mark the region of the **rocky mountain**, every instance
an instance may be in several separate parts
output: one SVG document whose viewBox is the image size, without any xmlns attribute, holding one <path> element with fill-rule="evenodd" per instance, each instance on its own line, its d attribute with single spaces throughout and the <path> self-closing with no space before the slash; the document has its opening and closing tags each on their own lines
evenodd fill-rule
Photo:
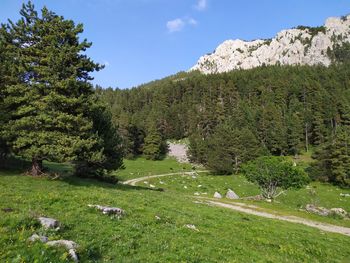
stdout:
<svg viewBox="0 0 350 263">
<path fill-rule="evenodd" d="M 320 64 L 329 66 L 334 58 L 334 52 L 335 48 L 340 47 L 345 43 L 350 43 L 350 15 L 339 18 L 335 17 L 328 18 L 323 26 L 317 27 L 311 27 L 299 26 L 296 28 L 281 31 L 273 39 L 262 39 L 252 41 L 234 40 L 228 40 L 219 45 L 213 53 L 201 57 L 195 66 L 189 70 L 198 70 L 205 74 L 226 72 L 238 69 L 248 69 L 264 65 L 316 65 Z"/>
</svg>

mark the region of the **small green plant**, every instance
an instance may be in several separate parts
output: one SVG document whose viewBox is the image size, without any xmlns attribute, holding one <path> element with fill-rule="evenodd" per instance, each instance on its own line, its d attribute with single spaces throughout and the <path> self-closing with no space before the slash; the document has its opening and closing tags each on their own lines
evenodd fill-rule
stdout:
<svg viewBox="0 0 350 263">
<path fill-rule="evenodd" d="M 261 195 L 267 199 L 274 199 L 280 195 L 286 190 L 290 188 L 300 188 L 308 183 L 309 179 L 307 175 L 303 170 L 299 168 L 294 166 L 292 162 L 283 157 L 274 157 L 276 156 L 268 157 L 264 156 L 257 159 L 253 161 L 249 162 L 242 167 L 242 173 L 244 174 L 248 181 L 258 184 L 261 190 Z"/>
</svg>

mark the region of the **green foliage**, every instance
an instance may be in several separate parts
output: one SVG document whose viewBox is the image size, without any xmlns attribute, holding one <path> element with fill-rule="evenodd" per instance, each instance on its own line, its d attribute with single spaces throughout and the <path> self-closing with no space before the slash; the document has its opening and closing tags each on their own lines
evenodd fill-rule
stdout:
<svg viewBox="0 0 350 263">
<path fill-rule="evenodd" d="M 20 12 L 21 17 L 16 23 L 11 21 L 7 24 L 2 25 L 0 33 L 0 48 L 4 51 L 3 55 L 6 67 L 6 80 L 5 85 L 1 87 L 0 100 L 3 100 L 0 111 L 5 111 L 7 118 L 3 125 L 2 134 L 14 153 L 25 158 L 32 160 L 31 175 L 39 175 L 42 171 L 42 161 L 47 160 L 60 162 L 67 161 L 84 161 L 88 163 L 98 163 L 106 169 L 110 168 L 108 163 L 117 153 L 111 154 L 111 148 L 115 148 L 115 144 L 109 147 L 107 137 L 111 135 L 113 129 L 107 125 L 108 120 L 102 115 L 103 120 L 99 120 L 94 108 L 97 103 L 92 86 L 88 81 L 93 79 L 89 73 L 102 69 L 100 65 L 95 63 L 83 53 L 92 45 L 86 40 L 80 41 L 79 36 L 83 31 L 82 24 L 75 25 L 73 21 L 64 19 L 44 7 L 39 15 L 32 3 L 24 4 Z M 101 131 L 101 122 L 108 126 L 104 135 Z M 120 157 L 115 162 L 120 164 Z"/>
<path fill-rule="evenodd" d="M 101 90 L 102 98 L 109 103 L 112 113 L 114 123 L 119 125 L 119 129 L 123 129 L 123 137 L 128 142 L 124 144 L 128 149 L 128 153 L 134 156 L 142 153 L 143 141 L 136 138 L 128 127 L 134 127 L 137 133 L 146 134 L 147 128 L 150 124 L 158 127 L 162 137 L 166 139 L 176 139 L 188 137 L 190 142 L 189 148 L 191 160 L 204 164 L 208 163 L 209 145 L 214 144 L 216 128 L 224 122 L 238 130 L 247 129 L 256 137 L 257 141 L 265 147 L 270 154 L 277 155 L 297 154 L 325 141 L 329 135 L 333 133 L 338 125 L 349 122 L 350 95 L 349 91 L 350 83 L 350 67 L 345 63 L 340 63 L 329 67 L 291 66 L 271 66 L 220 74 L 202 75 L 198 72 L 182 73 L 128 90 Z"/>
<path fill-rule="evenodd" d="M 123 164 L 123 152 L 121 139 L 116 130 L 118 129 L 112 124 L 111 115 L 104 105 L 96 103 L 91 113 L 93 122 L 93 133 L 98 135 L 99 139 L 99 143 L 94 150 L 93 153 L 98 153 L 97 158 L 94 158 L 89 152 L 80 152 L 75 163 L 76 174 L 83 177 L 92 176 L 102 176 L 106 178 L 107 173 L 121 168 Z"/>
<path fill-rule="evenodd" d="M 206 153 L 207 157 L 207 167 L 213 171 L 220 174 L 230 174 L 234 172 L 238 172 L 241 164 L 255 158 L 261 154 L 262 148 L 253 133 L 247 128 L 238 129 L 227 123 L 224 124 L 217 126 L 212 136 L 208 140 L 208 147 L 209 151 Z"/>
<path fill-rule="evenodd" d="M 350 126 L 339 126 L 334 135 L 330 137 L 328 141 L 322 145 L 315 153 L 313 157 L 317 160 L 311 169 L 313 177 L 319 179 L 324 180 L 345 186 L 350 186 Z"/>
<path fill-rule="evenodd" d="M 148 131 L 147 136 L 145 137 L 143 153 L 146 159 L 153 160 L 158 160 L 164 157 L 167 151 L 167 147 L 166 142 L 162 137 L 160 133 L 155 127 L 151 127 Z"/>
<path fill-rule="evenodd" d="M 248 162 L 247 164 L 243 165 L 242 172 L 248 181 L 258 184 L 261 190 L 261 194 L 268 199 L 272 199 L 278 196 L 281 192 L 277 193 L 279 188 L 286 190 L 290 188 L 300 188 L 308 183 L 308 177 L 306 173 L 301 169 L 293 166 L 293 163 L 282 157 L 277 157 L 274 156 L 270 157 L 260 157 L 253 161 Z"/>
</svg>

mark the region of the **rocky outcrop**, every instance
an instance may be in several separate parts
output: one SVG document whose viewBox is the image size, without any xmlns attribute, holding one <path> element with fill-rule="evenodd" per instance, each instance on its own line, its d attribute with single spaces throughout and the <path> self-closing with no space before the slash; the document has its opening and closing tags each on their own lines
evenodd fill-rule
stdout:
<svg viewBox="0 0 350 263">
<path fill-rule="evenodd" d="M 350 15 L 340 18 L 332 17 L 327 19 L 324 26 L 318 27 L 308 27 L 300 26 L 296 28 L 282 31 L 277 34 L 274 38 L 266 40 L 242 41 L 244 40 L 228 40 L 219 45 L 213 53 L 201 57 L 195 66 L 189 70 L 198 70 L 206 74 L 226 72 L 238 69 L 249 69 L 265 65 L 320 65 L 329 66 L 332 61 L 332 51 L 335 45 L 350 42 Z"/>
</svg>

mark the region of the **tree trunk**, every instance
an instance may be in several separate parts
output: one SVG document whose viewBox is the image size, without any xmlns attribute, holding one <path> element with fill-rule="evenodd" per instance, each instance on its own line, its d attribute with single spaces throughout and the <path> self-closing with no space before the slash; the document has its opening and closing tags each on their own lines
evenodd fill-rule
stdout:
<svg viewBox="0 0 350 263">
<path fill-rule="evenodd" d="M 43 170 L 42 160 L 35 157 L 33 157 L 32 160 L 32 166 L 30 172 L 31 175 L 34 176 L 38 176 L 42 174 L 43 173 L 42 168 Z"/>
</svg>

